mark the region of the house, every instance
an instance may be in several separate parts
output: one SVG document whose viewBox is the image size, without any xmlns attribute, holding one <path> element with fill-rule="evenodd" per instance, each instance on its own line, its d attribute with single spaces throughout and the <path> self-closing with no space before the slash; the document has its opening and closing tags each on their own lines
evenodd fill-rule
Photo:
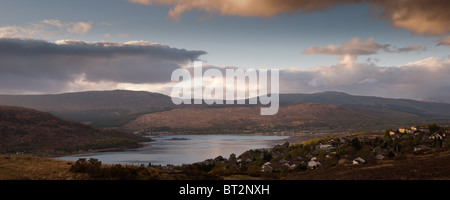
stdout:
<svg viewBox="0 0 450 200">
<path fill-rule="evenodd" d="M 407 133 L 408 129 L 404 128 L 400 128 L 397 130 L 401 133 Z"/>
<path fill-rule="evenodd" d="M 395 135 L 395 132 L 391 131 L 389 133 L 390 136 Z"/>
<path fill-rule="evenodd" d="M 378 160 L 383 160 L 385 157 L 383 155 L 379 154 L 375 156 L 375 159 Z"/>
<path fill-rule="evenodd" d="M 272 164 L 270 162 L 266 162 L 263 166 L 262 164 L 262 170 L 260 171 L 265 172 L 272 172 L 273 170 L 273 169 L 270 165 Z"/>
<path fill-rule="evenodd" d="M 401 133 L 405 133 L 414 134 L 414 132 L 416 129 L 415 130 L 404 128 L 400 128 L 397 130 Z"/>
<path fill-rule="evenodd" d="M 450 137 L 450 131 L 446 131 L 443 135 L 443 137 Z"/>
<path fill-rule="evenodd" d="M 317 146 L 316 145 L 316 149 L 327 151 L 331 151 L 335 148 L 330 144 L 321 144 Z"/>
<path fill-rule="evenodd" d="M 360 157 L 357 157 L 359 158 L 355 158 L 353 161 L 353 164 L 364 164 L 366 161 Z"/>
<path fill-rule="evenodd" d="M 444 138 L 439 134 L 435 133 L 433 134 L 428 138 L 431 140 L 435 140 L 436 139 L 441 140 Z"/>
<path fill-rule="evenodd" d="M 292 170 L 295 169 L 296 165 L 295 164 L 291 165 L 287 164 L 289 163 L 285 163 L 281 166 L 284 168 L 288 170 Z"/>
<path fill-rule="evenodd" d="M 432 149 L 432 148 L 425 145 L 419 145 L 415 147 L 414 148 L 414 152 L 421 151 L 433 150 Z"/>
<path fill-rule="evenodd" d="M 321 166 L 321 163 L 317 161 L 312 160 L 308 162 L 308 167 L 311 169 L 316 169 L 320 164 Z"/>
</svg>

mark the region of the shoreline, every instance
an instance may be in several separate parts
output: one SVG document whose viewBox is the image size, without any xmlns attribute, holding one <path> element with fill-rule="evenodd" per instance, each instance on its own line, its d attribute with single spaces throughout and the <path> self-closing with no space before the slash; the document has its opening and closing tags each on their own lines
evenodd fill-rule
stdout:
<svg viewBox="0 0 450 200">
<path fill-rule="evenodd" d="M 214 155 L 190 162 L 186 162 L 181 164 L 173 164 L 174 162 L 170 162 L 164 161 L 160 164 L 161 161 L 157 160 L 156 161 L 151 159 L 143 161 L 139 160 L 134 160 L 131 157 L 132 162 L 124 161 L 111 162 L 111 160 L 104 161 L 105 164 L 131 164 L 154 163 L 157 165 L 165 166 L 166 165 L 177 166 L 181 166 L 184 164 L 191 164 L 201 162 L 205 160 L 212 159 L 219 156 L 228 157 L 230 153 L 234 154 L 238 156 L 243 153 L 250 150 L 265 149 L 270 149 L 278 145 L 281 145 L 287 142 L 290 144 L 295 144 L 312 139 L 318 138 L 326 136 L 338 136 L 347 135 L 347 133 L 336 132 L 338 133 L 320 132 L 322 133 L 303 133 L 289 134 L 271 133 L 257 134 L 253 133 L 231 134 L 163 134 L 159 135 L 143 136 L 144 137 L 155 138 L 165 137 L 160 141 L 174 142 L 191 141 L 192 139 L 186 136 L 233 136 L 253 136 L 257 137 L 274 136 L 285 137 L 272 141 L 268 140 L 264 145 L 267 147 L 259 148 L 255 148 L 251 147 L 245 150 L 240 149 L 232 152 L 222 152 L 222 154 L 218 155 Z M 140 143 L 140 147 L 127 149 L 128 148 L 116 148 L 102 149 L 71 154 L 60 156 L 54 156 L 53 158 L 57 159 L 65 157 L 69 158 L 64 160 L 73 161 L 77 161 L 73 158 L 87 157 L 92 156 L 90 157 L 102 156 L 109 153 L 113 154 L 116 152 L 119 154 L 128 150 L 135 150 L 139 152 L 141 148 L 149 147 L 156 145 L 149 142 Z M 182 139 L 175 138 L 175 140 L 172 136 L 178 136 L 182 138 Z M 90 155 L 86 154 L 94 154 L 96 153 L 103 153 L 105 154 Z M 233 147 L 227 144 L 225 148 L 231 148 Z M 159 142 L 156 138 L 151 142 Z M 210 149 L 206 151 L 214 152 L 214 149 Z M 255 142 L 260 139 L 255 138 Z M 160 146 L 155 148 L 161 148 Z M 103 159 L 98 159 L 101 161 Z"/>
</svg>

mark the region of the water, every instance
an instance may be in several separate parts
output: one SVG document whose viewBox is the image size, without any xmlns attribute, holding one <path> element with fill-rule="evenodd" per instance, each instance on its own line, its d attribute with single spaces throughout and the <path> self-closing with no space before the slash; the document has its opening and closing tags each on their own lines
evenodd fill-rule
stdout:
<svg viewBox="0 0 450 200">
<path fill-rule="evenodd" d="M 178 165 L 200 162 L 210 158 L 214 158 L 220 155 L 227 159 L 233 152 L 237 156 L 250 149 L 271 148 L 277 144 L 281 144 L 288 140 L 290 136 L 272 136 L 250 135 L 165 135 L 163 136 L 156 136 L 150 137 L 155 141 L 144 143 L 146 146 L 136 149 L 132 149 L 123 151 L 107 152 L 100 152 L 85 154 L 60 157 L 58 159 L 71 161 L 75 161 L 81 158 L 95 158 L 99 160 L 103 163 L 112 164 L 133 164 L 138 165 L 142 164 L 147 165 L 150 163 L 153 165 L 165 165 L 169 164 Z"/>
</svg>

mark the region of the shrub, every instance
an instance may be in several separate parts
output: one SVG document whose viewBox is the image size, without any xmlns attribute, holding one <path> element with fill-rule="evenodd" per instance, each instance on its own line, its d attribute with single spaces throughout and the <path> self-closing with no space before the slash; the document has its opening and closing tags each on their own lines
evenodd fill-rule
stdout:
<svg viewBox="0 0 450 200">
<path fill-rule="evenodd" d="M 77 160 L 75 164 L 71 166 L 70 170 L 71 172 L 84 173 L 88 173 L 89 175 L 93 174 L 97 174 L 100 172 L 101 168 L 101 162 L 96 159 L 92 158 L 91 157 L 88 161 L 84 158 L 79 158 L 81 159 Z"/>
</svg>

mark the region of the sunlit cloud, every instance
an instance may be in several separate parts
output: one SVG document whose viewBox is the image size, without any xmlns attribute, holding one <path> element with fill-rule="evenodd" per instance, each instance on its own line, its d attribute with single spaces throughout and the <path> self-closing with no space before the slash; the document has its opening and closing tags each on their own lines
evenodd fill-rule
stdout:
<svg viewBox="0 0 450 200">
<path fill-rule="evenodd" d="M 391 21 L 391 27 L 405 29 L 410 31 L 415 34 L 428 35 L 441 35 L 450 32 L 450 12 L 447 11 L 450 5 L 450 1 L 444 0 L 435 0 L 431 1 L 425 0 L 402 0 L 390 1 L 368 0 L 286 0 L 282 1 L 274 0 L 217 0 L 213 1 L 201 0 L 192 0 L 188 1 L 182 0 L 128 0 L 129 2 L 147 5 L 161 5 L 172 6 L 167 16 L 175 21 L 180 22 L 180 17 L 185 12 L 193 10 L 200 10 L 212 14 L 227 16 L 258 17 L 270 17 L 282 14 L 307 13 L 323 11 L 339 5 L 366 4 L 370 4 L 374 14 L 383 19 Z"/>
<path fill-rule="evenodd" d="M 10 26 L 0 27 L 0 38 L 33 38 L 48 39 L 63 35 L 85 35 L 91 30 L 93 22 L 72 22 L 64 23 L 58 20 L 52 19 L 50 20 L 43 20 L 36 23 L 31 23 L 25 27 L 17 26 Z"/>
<path fill-rule="evenodd" d="M 341 62 L 349 64 L 354 62 L 358 56 L 363 55 L 370 55 L 379 53 L 381 51 L 391 53 L 404 53 L 414 51 L 421 51 L 426 49 L 418 45 L 411 45 L 406 47 L 396 48 L 391 47 L 391 45 L 387 44 L 381 44 L 375 43 L 373 38 L 369 38 L 365 40 L 362 40 L 358 38 L 353 38 L 339 46 L 331 44 L 325 47 L 320 47 L 314 46 L 308 47 L 302 52 L 305 54 L 336 55 Z"/>
<path fill-rule="evenodd" d="M 71 23 L 67 29 L 67 32 L 78 35 L 83 35 L 89 32 L 89 31 L 92 27 L 92 22 L 78 22 L 74 23 Z"/>
<path fill-rule="evenodd" d="M 378 66 L 373 64 L 359 63 L 352 63 L 351 67 L 345 63 L 341 63 L 329 66 L 321 66 L 306 70 L 293 69 L 287 70 L 280 70 L 280 91 L 283 93 L 307 93 L 329 91 L 337 91 L 346 92 L 352 94 L 398 98 L 406 98 L 419 99 L 443 93 L 441 91 L 450 91 L 450 60 L 439 58 L 431 57 L 425 59 L 399 66 L 389 67 Z"/>
<path fill-rule="evenodd" d="M 450 48 L 450 36 L 445 37 L 440 38 L 440 40 L 439 40 L 437 45 L 440 46 L 438 45 L 442 45 L 449 46 Z"/>
</svg>

